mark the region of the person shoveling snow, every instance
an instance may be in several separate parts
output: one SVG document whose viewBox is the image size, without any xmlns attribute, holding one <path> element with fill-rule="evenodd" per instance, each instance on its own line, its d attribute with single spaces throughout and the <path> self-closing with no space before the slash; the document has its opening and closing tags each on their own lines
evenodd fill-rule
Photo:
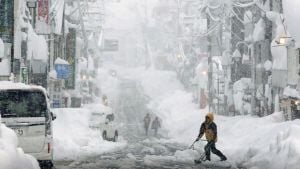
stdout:
<svg viewBox="0 0 300 169">
<path fill-rule="evenodd" d="M 213 113 L 209 113 L 205 116 L 205 120 L 201 125 L 199 134 L 195 142 L 199 141 L 204 134 L 205 134 L 207 142 L 208 142 L 204 149 L 205 151 L 205 156 L 201 156 L 199 160 L 195 160 L 195 163 L 200 163 L 207 160 L 209 161 L 211 160 L 210 156 L 210 152 L 214 153 L 215 154 L 220 157 L 221 161 L 223 161 L 227 160 L 226 156 L 220 151 L 217 149 L 216 148 L 215 144 L 217 141 L 217 126 L 214 122 L 214 117 Z M 204 158 L 205 157 L 207 158 Z"/>
</svg>

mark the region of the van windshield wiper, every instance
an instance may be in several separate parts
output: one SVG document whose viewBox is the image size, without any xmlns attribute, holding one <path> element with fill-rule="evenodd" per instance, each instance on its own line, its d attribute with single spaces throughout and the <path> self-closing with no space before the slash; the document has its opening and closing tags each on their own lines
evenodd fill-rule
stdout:
<svg viewBox="0 0 300 169">
<path fill-rule="evenodd" d="M 10 118 L 17 117 L 17 114 L 11 114 L 13 113 L 9 114 L 2 114 L 2 118 Z"/>
</svg>

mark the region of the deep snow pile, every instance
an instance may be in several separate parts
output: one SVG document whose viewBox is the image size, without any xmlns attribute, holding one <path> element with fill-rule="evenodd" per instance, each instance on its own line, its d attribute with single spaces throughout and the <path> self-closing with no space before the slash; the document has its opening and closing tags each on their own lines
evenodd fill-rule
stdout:
<svg viewBox="0 0 300 169">
<path fill-rule="evenodd" d="M 115 102 L 115 98 L 117 97 L 118 93 L 118 89 L 119 81 L 117 77 L 111 75 L 111 71 L 117 69 L 114 67 L 108 67 L 110 68 L 106 68 L 98 69 L 97 76 L 97 77 L 95 80 L 95 84 L 99 84 L 99 85 L 101 88 L 100 89 L 103 95 L 104 94 L 108 96 L 109 103 L 114 102 Z M 99 83 L 100 81 L 100 85 Z"/>
<path fill-rule="evenodd" d="M 199 125 L 192 125 L 198 123 L 201 116 L 201 114 L 196 105 L 192 103 L 192 94 L 184 91 L 182 84 L 178 81 L 175 73 L 170 71 L 146 70 L 143 68 L 130 69 L 118 68 L 124 78 L 125 77 L 135 80 L 141 84 L 144 93 L 150 98 L 150 102 L 148 106 L 162 121 L 163 128 L 168 130 L 169 138 L 176 138 L 177 141 L 181 141 L 194 139 L 194 137 L 197 133 L 199 129 Z M 185 138 L 180 135 L 185 132 Z"/>
<path fill-rule="evenodd" d="M 217 145 L 228 157 L 229 161 L 233 161 L 237 165 L 247 166 L 245 168 L 265 168 L 280 169 L 284 168 L 295 169 L 300 165 L 300 147 L 298 143 L 300 142 L 300 121 L 296 120 L 291 122 L 284 122 L 282 113 L 275 113 L 272 115 L 262 118 L 247 116 L 228 117 L 220 116 L 215 117 L 218 128 L 219 137 Z M 184 91 L 182 87 L 176 78 L 175 74 L 171 72 L 152 70 L 147 70 L 140 68 L 130 70 L 121 70 L 128 78 L 132 78 L 140 82 L 145 92 L 150 98 L 149 106 L 162 120 L 163 127 L 169 131 L 170 141 L 180 142 L 189 145 L 194 141 L 198 133 L 200 125 L 203 120 L 207 110 L 199 110 L 196 105 L 192 103 L 192 95 Z M 190 161 L 194 158 L 195 154 L 191 152 L 183 151 L 177 151 L 175 157 L 164 157 L 171 161 L 179 159 L 178 154 L 186 154 L 186 161 Z M 160 158 L 153 156 L 148 156 L 144 159 L 150 161 Z M 202 149 L 204 144 L 197 144 L 198 149 Z M 217 156 L 213 156 L 214 160 L 217 160 Z"/>
<path fill-rule="evenodd" d="M 92 109 L 82 108 L 78 109 L 53 109 L 53 112 L 57 115 L 57 119 L 54 122 L 54 128 L 53 126 L 54 134 L 54 159 L 57 160 L 76 160 L 76 159 L 93 155 L 97 155 L 108 152 L 112 152 L 120 149 L 126 146 L 126 142 L 121 142 L 115 143 L 111 142 L 103 141 L 101 134 L 101 131 L 96 131 L 89 128 L 89 122 Z"/>
<path fill-rule="evenodd" d="M 18 143 L 18 139 L 15 133 L 10 129 L 5 126 L 5 125 L 1 124 L 1 116 L 0 119 L 0 169 L 38 169 L 40 168 L 35 158 L 29 155 L 24 153 L 22 149 L 17 147 Z"/>
<path fill-rule="evenodd" d="M 232 160 L 239 164 L 243 164 L 247 168 L 253 168 L 281 169 L 285 168 L 294 169 L 299 168 L 300 160 L 300 148 L 299 144 L 300 138 L 299 134 L 300 130 L 300 120 L 284 122 L 284 118 L 282 113 L 275 113 L 271 115 L 263 118 L 246 116 L 228 117 L 217 116 L 216 119 L 219 129 L 219 140 L 218 144 L 220 149 L 224 151 Z"/>
</svg>

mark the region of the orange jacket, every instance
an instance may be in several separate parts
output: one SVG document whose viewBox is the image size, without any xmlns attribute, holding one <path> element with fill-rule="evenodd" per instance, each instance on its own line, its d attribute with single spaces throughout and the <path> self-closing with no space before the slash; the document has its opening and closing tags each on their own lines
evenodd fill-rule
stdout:
<svg viewBox="0 0 300 169">
<path fill-rule="evenodd" d="M 214 117 L 213 113 L 208 113 L 206 116 L 207 119 L 208 117 L 208 120 L 202 123 L 201 127 L 200 128 L 199 136 L 198 137 L 200 138 L 205 134 L 207 141 L 212 141 L 217 142 L 217 127 L 215 123 L 213 122 L 214 118 Z"/>
</svg>

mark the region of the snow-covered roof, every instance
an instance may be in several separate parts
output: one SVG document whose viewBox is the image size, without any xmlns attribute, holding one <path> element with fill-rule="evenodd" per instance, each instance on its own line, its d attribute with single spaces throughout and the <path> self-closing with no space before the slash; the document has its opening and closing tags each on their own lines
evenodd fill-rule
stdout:
<svg viewBox="0 0 300 169">
<path fill-rule="evenodd" d="M 29 60 L 33 59 L 38 60 L 42 60 L 40 61 L 47 62 L 48 60 L 48 45 L 45 39 L 42 35 L 37 35 L 31 25 L 29 23 L 28 28 L 28 50 L 27 52 L 29 56 L 28 57 Z"/>
<path fill-rule="evenodd" d="M 287 97 L 289 97 L 300 98 L 300 94 L 298 90 L 297 92 L 297 90 L 292 88 L 288 86 L 289 87 L 285 87 L 284 90 L 283 95 Z"/>
<path fill-rule="evenodd" d="M 49 73 L 49 77 L 53 79 L 57 79 L 57 73 L 55 69 L 51 70 Z"/>
<path fill-rule="evenodd" d="M 16 89 L 23 90 L 38 90 L 42 91 L 46 94 L 47 93 L 45 89 L 41 86 L 31 85 L 27 85 L 23 83 L 16 83 L 8 81 L 0 81 L 0 90 L 18 90 Z"/>
<path fill-rule="evenodd" d="M 65 60 L 58 57 L 55 61 L 55 64 L 59 64 L 68 65 L 70 64 Z"/>
</svg>

